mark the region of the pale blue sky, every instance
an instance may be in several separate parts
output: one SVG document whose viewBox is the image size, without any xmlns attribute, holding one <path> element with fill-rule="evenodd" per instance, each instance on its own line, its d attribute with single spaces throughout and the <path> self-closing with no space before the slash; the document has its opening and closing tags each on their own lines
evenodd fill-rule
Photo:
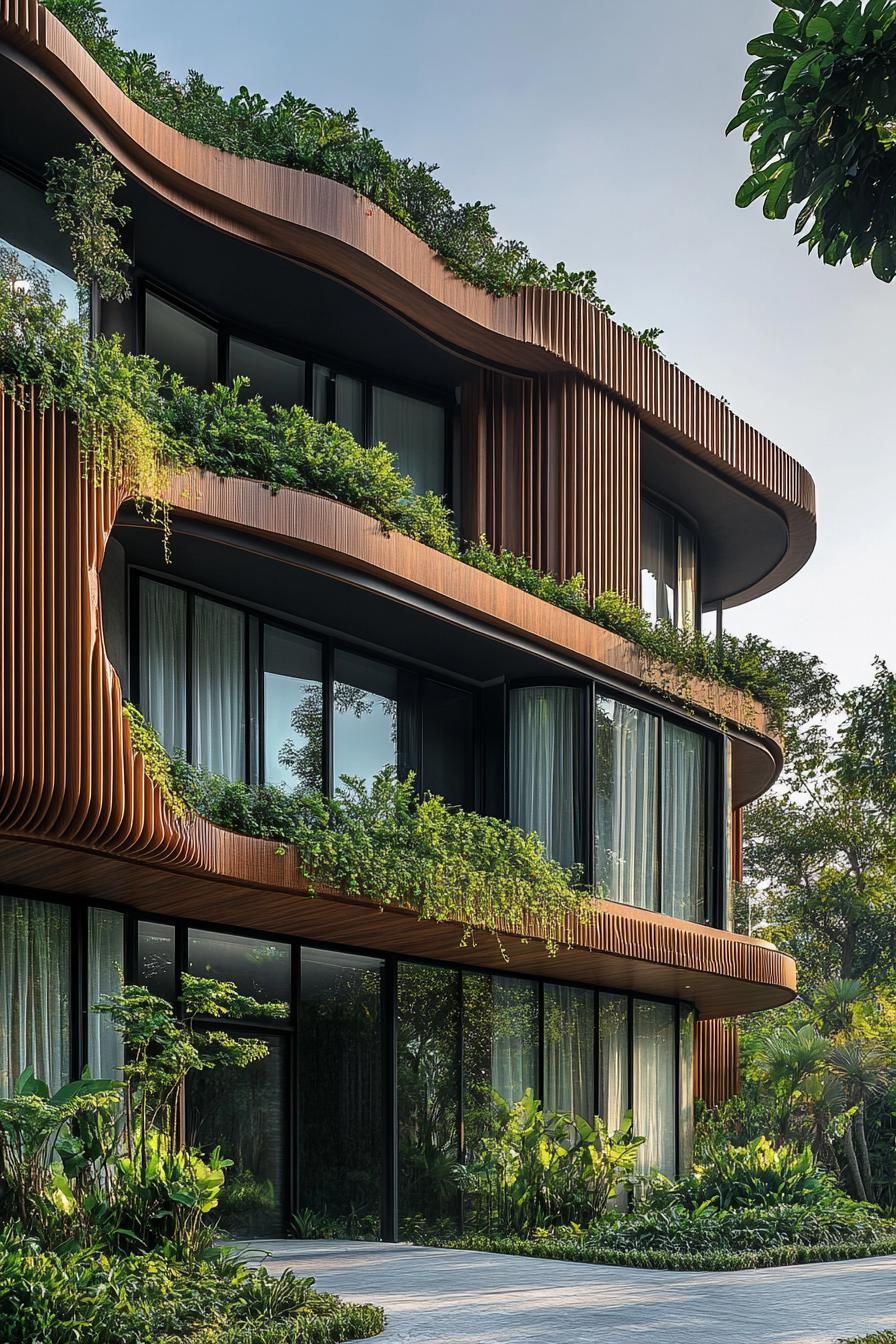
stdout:
<svg viewBox="0 0 896 1344">
<path fill-rule="evenodd" d="M 767 0 L 638 0 L 454 0 L 346 0 L 328 6 L 287 0 L 199 0 L 110 0 L 108 11 L 124 43 L 152 51 L 177 75 L 196 67 L 230 93 L 243 83 L 273 99 L 285 88 L 333 108 L 352 106 L 394 153 L 435 162 L 455 197 L 495 202 L 497 226 L 546 259 L 598 270 L 601 291 L 627 322 L 664 327 L 663 352 L 809 467 L 819 493 L 819 545 L 805 570 L 777 593 L 728 614 L 728 627 L 819 653 L 850 684 L 866 677 L 876 651 L 896 664 L 896 623 L 890 585 L 896 565 L 896 470 L 891 444 L 896 286 L 884 286 L 864 270 L 826 268 L 795 245 L 790 224 L 766 222 L 759 207 L 737 211 L 732 195 L 747 171 L 746 146 L 721 134 L 739 102 L 747 39 L 769 28 L 777 9 Z"/>
</svg>

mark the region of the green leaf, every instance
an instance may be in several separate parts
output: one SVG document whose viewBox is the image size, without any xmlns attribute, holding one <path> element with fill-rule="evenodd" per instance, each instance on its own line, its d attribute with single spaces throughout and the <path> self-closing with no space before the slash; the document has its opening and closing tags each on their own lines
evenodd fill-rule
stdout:
<svg viewBox="0 0 896 1344">
<path fill-rule="evenodd" d="M 789 191 L 790 181 L 793 175 L 794 167 L 793 163 L 788 161 L 780 166 L 768 191 L 763 206 L 763 213 L 768 219 L 783 218 L 786 214 L 790 204 Z"/>
<path fill-rule="evenodd" d="M 795 81 L 805 71 L 815 62 L 827 54 L 823 48 L 813 48 L 796 58 L 790 66 L 788 70 L 782 86 L 782 91 L 786 91 Z"/>
<path fill-rule="evenodd" d="M 747 45 L 746 50 L 748 54 L 774 61 L 786 60 L 789 54 L 801 51 L 801 46 L 796 40 L 780 38 L 775 33 L 752 39 Z"/>
<path fill-rule="evenodd" d="M 814 39 L 824 43 L 830 42 L 834 36 L 834 30 L 830 22 L 824 17 L 818 16 L 811 19 L 806 23 L 805 34 L 807 38 Z"/>
<path fill-rule="evenodd" d="M 49 1089 L 46 1083 L 36 1077 L 33 1068 L 29 1065 L 20 1073 L 15 1086 L 15 1096 L 37 1096 L 45 1099 L 49 1098 Z"/>
<path fill-rule="evenodd" d="M 735 204 L 742 209 L 750 204 L 768 189 L 771 179 L 769 171 L 763 171 L 752 174 L 742 183 L 735 196 Z"/>
<path fill-rule="evenodd" d="M 775 18 L 773 26 L 773 32 L 779 37 L 795 37 L 799 30 L 799 21 L 790 9 L 782 9 L 780 13 Z"/>
<path fill-rule="evenodd" d="M 879 239 L 871 252 L 871 269 L 876 278 L 886 283 L 890 283 L 896 274 L 896 251 L 888 239 Z"/>
</svg>

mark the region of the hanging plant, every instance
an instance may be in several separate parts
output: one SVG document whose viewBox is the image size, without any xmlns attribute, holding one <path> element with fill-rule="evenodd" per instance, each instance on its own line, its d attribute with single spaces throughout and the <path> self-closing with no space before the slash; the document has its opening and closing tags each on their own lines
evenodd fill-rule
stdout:
<svg viewBox="0 0 896 1344">
<path fill-rule="evenodd" d="M 74 277 L 80 288 L 88 289 L 95 283 L 103 300 L 119 302 L 130 296 L 131 291 L 127 276 L 131 261 L 121 245 L 121 231 L 131 216 L 130 208 L 115 201 L 115 193 L 125 186 L 125 179 L 112 158 L 94 140 L 78 145 L 74 158 L 54 157 L 47 164 L 47 201 L 52 208 L 56 222 L 69 241 L 74 267 Z"/>
</svg>

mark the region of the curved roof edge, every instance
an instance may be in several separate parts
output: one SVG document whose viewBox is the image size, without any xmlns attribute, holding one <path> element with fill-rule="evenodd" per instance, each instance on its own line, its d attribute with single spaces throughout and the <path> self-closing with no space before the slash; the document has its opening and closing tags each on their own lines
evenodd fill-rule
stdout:
<svg viewBox="0 0 896 1344">
<path fill-rule="evenodd" d="M 683 372 L 579 296 L 533 288 L 500 299 L 452 274 L 419 237 L 351 188 L 314 174 L 235 156 L 185 137 L 133 103 L 39 0 L 5 0 L 0 9 L 0 37 L 17 50 L 15 56 L 146 188 L 213 226 L 339 276 L 432 335 L 481 360 L 534 373 L 573 369 L 636 408 L 644 425 L 664 435 L 695 458 L 777 510 L 786 522 L 790 542 L 781 560 L 749 590 L 736 596 L 738 604 L 775 588 L 799 570 L 815 548 L 815 483 L 802 466 Z"/>
</svg>

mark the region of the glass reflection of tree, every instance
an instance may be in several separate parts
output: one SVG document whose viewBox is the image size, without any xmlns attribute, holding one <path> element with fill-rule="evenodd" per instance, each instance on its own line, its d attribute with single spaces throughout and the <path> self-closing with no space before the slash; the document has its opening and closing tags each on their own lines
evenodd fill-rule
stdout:
<svg viewBox="0 0 896 1344">
<path fill-rule="evenodd" d="M 295 738 L 287 740 L 281 747 L 278 756 L 278 762 L 295 776 L 298 788 L 304 791 L 313 791 L 322 789 L 323 735 L 323 689 L 320 683 L 307 688 L 301 701 L 291 712 L 290 722 Z M 333 686 L 333 704 L 335 714 L 352 714 L 358 721 L 378 710 L 390 719 L 390 728 L 393 747 L 397 745 L 398 724 L 397 701 L 336 680 Z"/>
<path fill-rule="evenodd" d="M 459 1047 L 458 971 L 407 963 L 400 965 L 398 993 L 399 1035 L 400 1212 L 405 1228 L 408 1220 L 430 1226 L 443 1222 L 456 1226 L 459 1203 L 451 1169 L 458 1159 Z"/>
</svg>

